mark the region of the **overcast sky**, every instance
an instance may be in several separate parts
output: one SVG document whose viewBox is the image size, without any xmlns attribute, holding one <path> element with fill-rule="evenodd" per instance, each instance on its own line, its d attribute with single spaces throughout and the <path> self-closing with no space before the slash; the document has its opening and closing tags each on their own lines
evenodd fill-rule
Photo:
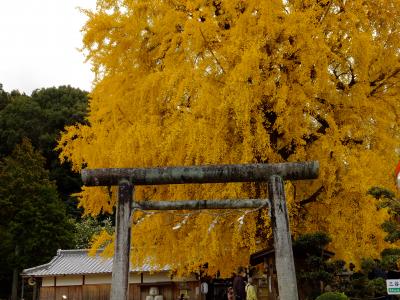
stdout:
<svg viewBox="0 0 400 300">
<path fill-rule="evenodd" d="M 0 0 L 0 81 L 4 90 L 9 91 L 17 89 L 30 95 L 33 89 L 63 85 L 69 85 L 89 91 L 93 77 L 88 63 L 84 63 L 84 55 L 76 49 L 81 47 L 82 34 L 80 31 L 86 20 L 86 16 L 79 12 L 78 7 L 95 9 L 96 0 Z"/>
</svg>

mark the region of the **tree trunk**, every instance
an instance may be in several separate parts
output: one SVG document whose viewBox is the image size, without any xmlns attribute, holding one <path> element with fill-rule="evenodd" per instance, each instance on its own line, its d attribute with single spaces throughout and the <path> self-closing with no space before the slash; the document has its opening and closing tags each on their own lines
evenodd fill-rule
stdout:
<svg viewBox="0 0 400 300">
<path fill-rule="evenodd" d="M 18 288 L 18 269 L 16 266 L 13 270 L 12 285 L 12 289 L 11 300 L 17 300 Z M 15 246 L 15 258 L 17 258 L 19 253 L 19 251 L 18 246 Z"/>
</svg>

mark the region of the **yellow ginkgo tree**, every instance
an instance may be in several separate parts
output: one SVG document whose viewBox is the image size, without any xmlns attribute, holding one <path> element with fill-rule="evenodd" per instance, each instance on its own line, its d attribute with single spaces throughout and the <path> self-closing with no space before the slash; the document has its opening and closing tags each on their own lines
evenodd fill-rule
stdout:
<svg viewBox="0 0 400 300">
<path fill-rule="evenodd" d="M 367 1 L 363 0 L 262 0 L 98 0 L 96 11 L 84 11 L 89 18 L 84 28 L 84 50 L 96 76 L 91 97 L 88 124 L 68 127 L 59 142 L 60 159 L 71 161 L 75 170 L 83 168 L 134 167 L 244 163 L 270 163 L 288 161 L 319 160 L 321 167 L 319 180 L 287 183 L 286 188 L 293 235 L 320 230 L 328 232 L 333 239 L 332 248 L 337 257 L 354 262 L 365 256 L 377 256 L 385 244 L 381 225 L 387 217 L 387 211 L 377 209 L 373 198 L 367 195 L 368 188 L 377 185 L 394 188 L 392 169 L 399 156 L 400 132 L 400 0 Z M 238 264 L 247 264 L 249 253 L 266 246 L 270 240 L 269 220 L 266 211 L 257 210 L 251 212 L 233 211 L 222 213 L 191 213 L 135 214 L 132 236 L 132 261 L 137 262 L 147 259 L 159 264 L 169 263 L 181 270 L 194 270 L 207 261 L 210 272 L 220 271 L 228 275 Z M 211 185 L 186 185 L 137 188 L 134 197 L 139 200 L 250 198 L 267 197 L 264 184 L 215 184 Z M 111 212 L 115 203 L 115 190 L 104 188 L 84 188 L 80 195 L 80 204 L 87 214 L 97 215 L 103 212 Z M 101 245 L 112 237 L 102 234 L 93 245 Z"/>
</svg>

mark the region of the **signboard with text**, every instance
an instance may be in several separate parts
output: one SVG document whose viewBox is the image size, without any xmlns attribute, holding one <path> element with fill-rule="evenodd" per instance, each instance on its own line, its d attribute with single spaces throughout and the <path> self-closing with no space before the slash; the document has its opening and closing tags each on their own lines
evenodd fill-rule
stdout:
<svg viewBox="0 0 400 300">
<path fill-rule="evenodd" d="M 387 287 L 387 291 L 389 295 L 400 295 L 400 279 L 388 279 L 390 280 L 386 280 Z"/>
</svg>

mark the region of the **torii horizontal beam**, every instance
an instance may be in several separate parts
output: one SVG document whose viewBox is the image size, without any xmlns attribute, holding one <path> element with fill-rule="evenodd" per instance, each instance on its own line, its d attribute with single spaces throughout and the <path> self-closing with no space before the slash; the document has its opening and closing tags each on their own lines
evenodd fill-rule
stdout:
<svg viewBox="0 0 400 300">
<path fill-rule="evenodd" d="M 223 165 L 210 165 L 198 166 L 176 167 L 142 168 L 119 168 L 97 169 L 86 169 L 82 170 L 82 180 L 86 186 L 107 186 L 118 185 L 122 179 L 126 179 L 134 185 L 153 185 L 176 184 L 199 183 L 215 183 L 238 182 L 255 182 L 266 181 L 273 175 L 277 175 L 288 180 L 295 180 L 314 179 L 318 177 L 319 169 L 319 165 L 318 161 L 311 161 L 307 162 L 294 162 L 270 164 L 245 164 Z"/>
<path fill-rule="evenodd" d="M 227 199 L 223 200 L 191 200 L 169 201 L 152 201 L 132 202 L 132 209 L 145 210 L 189 210 L 212 209 L 241 209 L 258 208 L 265 207 L 269 205 L 269 199 L 238 199 L 230 200 Z"/>
</svg>

